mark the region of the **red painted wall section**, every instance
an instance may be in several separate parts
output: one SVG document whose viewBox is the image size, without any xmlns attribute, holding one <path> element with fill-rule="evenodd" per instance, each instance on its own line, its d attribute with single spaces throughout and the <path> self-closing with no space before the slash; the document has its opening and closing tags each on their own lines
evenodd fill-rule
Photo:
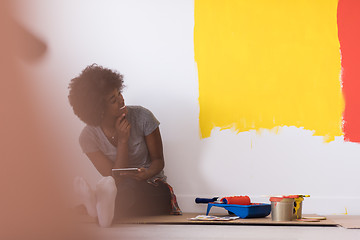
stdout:
<svg viewBox="0 0 360 240">
<path fill-rule="evenodd" d="M 345 108 L 343 116 L 344 124 L 343 123 L 344 139 L 345 141 L 356 142 L 360 143 L 360 0 L 339 0 L 337 16 L 338 18 L 338 34 L 340 43 L 342 72 L 343 93 L 345 101 Z"/>
</svg>

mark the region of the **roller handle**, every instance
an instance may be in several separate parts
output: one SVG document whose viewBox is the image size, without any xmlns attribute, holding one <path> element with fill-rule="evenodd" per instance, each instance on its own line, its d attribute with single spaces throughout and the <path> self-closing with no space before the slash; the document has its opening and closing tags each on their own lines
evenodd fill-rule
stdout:
<svg viewBox="0 0 360 240">
<path fill-rule="evenodd" d="M 215 197 L 213 198 L 197 198 L 195 199 L 195 203 L 207 203 L 214 202 L 220 197 Z"/>
</svg>

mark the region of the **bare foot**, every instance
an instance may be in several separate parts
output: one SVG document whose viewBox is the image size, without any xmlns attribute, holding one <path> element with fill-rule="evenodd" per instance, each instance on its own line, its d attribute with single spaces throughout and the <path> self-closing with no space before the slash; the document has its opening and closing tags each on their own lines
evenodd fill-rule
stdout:
<svg viewBox="0 0 360 240">
<path fill-rule="evenodd" d="M 117 192 L 117 188 L 116 187 L 114 178 L 110 176 L 102 178 L 97 184 L 96 187 L 96 192 L 97 200 L 96 207 L 98 216 L 98 220 L 101 227 L 109 227 L 112 223 L 113 218 L 114 216 L 115 200 Z"/>
<path fill-rule="evenodd" d="M 86 208 L 87 212 L 91 217 L 95 217 L 97 216 L 96 203 L 96 197 L 95 193 L 90 187 L 86 181 L 81 177 L 76 177 L 74 181 L 74 189 L 76 193 L 82 202 L 82 203 Z"/>
</svg>

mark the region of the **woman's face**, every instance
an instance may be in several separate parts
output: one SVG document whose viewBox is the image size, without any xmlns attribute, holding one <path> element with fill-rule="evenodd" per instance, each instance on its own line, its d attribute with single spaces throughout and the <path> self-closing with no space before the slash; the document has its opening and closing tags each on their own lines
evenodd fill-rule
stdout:
<svg viewBox="0 0 360 240">
<path fill-rule="evenodd" d="M 119 89 L 115 89 L 105 97 L 106 105 L 105 111 L 104 113 L 104 117 L 108 117 L 115 118 L 120 117 L 123 113 L 127 114 L 127 109 L 125 105 L 124 99 Z"/>
</svg>

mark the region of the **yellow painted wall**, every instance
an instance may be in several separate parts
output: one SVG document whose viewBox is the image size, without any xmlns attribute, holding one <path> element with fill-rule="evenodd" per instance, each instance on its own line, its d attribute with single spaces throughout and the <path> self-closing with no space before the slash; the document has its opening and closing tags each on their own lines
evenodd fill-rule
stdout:
<svg viewBox="0 0 360 240">
<path fill-rule="evenodd" d="M 336 18 L 337 0 L 310 0 L 306 1 L 294 0 L 290 1 L 286 0 L 195 0 L 195 23 L 194 34 L 195 58 L 198 68 L 200 113 L 199 120 L 202 137 L 209 137 L 214 126 L 223 129 L 233 128 L 237 133 L 250 130 L 271 129 L 281 126 L 295 126 L 314 131 L 314 135 L 323 136 L 325 141 L 331 141 L 336 136 L 342 136 L 341 124 L 344 105 L 340 80 L 340 57 Z"/>
</svg>

